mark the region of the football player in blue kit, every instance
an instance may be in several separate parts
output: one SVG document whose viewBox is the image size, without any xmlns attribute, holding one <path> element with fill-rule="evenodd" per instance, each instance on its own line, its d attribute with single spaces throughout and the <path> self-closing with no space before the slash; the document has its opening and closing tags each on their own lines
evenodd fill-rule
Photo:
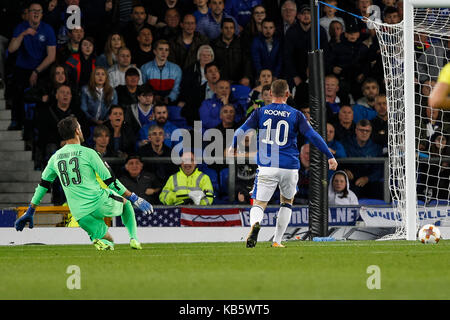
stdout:
<svg viewBox="0 0 450 320">
<path fill-rule="evenodd" d="M 271 88 L 272 104 L 256 109 L 240 128 L 236 130 L 232 144 L 229 150 L 229 154 L 235 155 L 238 142 L 246 136 L 252 130 L 257 130 L 257 160 L 258 168 L 252 195 L 254 201 L 250 213 L 250 221 L 251 229 L 246 241 L 246 246 L 250 248 L 256 245 L 261 222 L 264 216 L 264 212 L 278 185 L 281 194 L 280 207 L 277 217 L 276 229 L 273 241 L 272 247 L 284 247 L 281 240 L 291 218 L 293 200 L 297 190 L 298 172 L 300 168 L 299 154 L 297 139 L 299 132 L 303 135 L 322 152 L 328 157 L 329 170 L 336 170 L 338 164 L 323 138 L 312 128 L 303 114 L 285 103 L 290 94 L 287 82 L 281 79 L 273 82 Z"/>
</svg>

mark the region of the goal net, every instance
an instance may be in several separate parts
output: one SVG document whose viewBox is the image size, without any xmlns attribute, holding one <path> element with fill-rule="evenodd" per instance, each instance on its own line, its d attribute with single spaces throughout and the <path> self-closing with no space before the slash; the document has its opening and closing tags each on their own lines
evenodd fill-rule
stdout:
<svg viewBox="0 0 450 320">
<path fill-rule="evenodd" d="M 440 71 L 450 60 L 450 8 L 412 8 L 413 17 L 408 19 L 405 6 L 405 19 L 400 23 L 395 25 L 373 22 L 382 54 L 389 119 L 389 140 L 390 190 L 395 212 L 398 218 L 396 232 L 383 239 L 414 239 L 418 228 L 428 219 L 439 218 L 439 214 L 447 211 L 446 207 L 450 203 L 449 190 L 450 168 L 450 111 L 434 111 L 428 107 L 428 97 L 437 80 Z M 406 150 L 413 145 L 415 149 Z M 412 168 L 409 174 L 407 168 Z M 426 3 L 431 4 L 432 0 Z"/>
</svg>

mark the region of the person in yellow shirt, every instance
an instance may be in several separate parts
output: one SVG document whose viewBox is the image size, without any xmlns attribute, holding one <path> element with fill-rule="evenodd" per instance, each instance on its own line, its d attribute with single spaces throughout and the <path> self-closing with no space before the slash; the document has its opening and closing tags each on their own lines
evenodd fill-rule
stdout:
<svg viewBox="0 0 450 320">
<path fill-rule="evenodd" d="M 428 99 L 428 104 L 431 108 L 447 110 L 450 110 L 450 63 L 447 63 L 443 68 L 440 73 L 437 82 L 430 95 Z"/>
<path fill-rule="evenodd" d="M 182 156 L 182 162 L 180 166 L 180 170 L 176 173 L 169 177 L 159 197 L 162 204 L 167 205 L 195 204 L 196 205 L 211 205 L 213 201 L 213 187 L 209 176 L 199 170 L 196 165 L 195 161 L 194 154 L 190 152 L 184 152 Z"/>
</svg>

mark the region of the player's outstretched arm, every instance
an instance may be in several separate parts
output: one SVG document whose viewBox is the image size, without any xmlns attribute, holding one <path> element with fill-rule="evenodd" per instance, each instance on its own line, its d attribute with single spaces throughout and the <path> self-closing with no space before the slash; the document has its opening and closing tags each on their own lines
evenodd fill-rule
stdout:
<svg viewBox="0 0 450 320">
<path fill-rule="evenodd" d="M 146 214 L 152 214 L 154 210 L 152 205 L 144 199 L 139 197 L 134 193 L 133 193 L 128 190 L 127 189 L 123 195 L 123 196 L 131 202 L 134 207 L 142 211 Z"/>
<path fill-rule="evenodd" d="M 334 163 L 335 161 L 336 162 L 336 166 L 337 168 L 337 163 L 332 153 L 330 151 L 325 141 L 315 130 L 311 128 L 305 134 L 305 135 L 309 140 L 315 146 L 323 153 L 327 156 L 329 164 L 334 167 Z M 332 160 L 331 162 L 329 161 L 333 159 L 334 159 L 334 162 Z"/>
<path fill-rule="evenodd" d="M 27 210 L 24 215 L 17 219 L 15 223 L 15 229 L 18 231 L 22 231 L 27 223 L 29 224 L 29 228 L 32 229 L 34 225 L 33 217 L 37 206 L 40 204 L 42 199 L 51 187 L 52 183 L 56 177 L 56 174 L 53 168 L 52 164 L 53 158 L 51 158 L 47 166 L 44 170 L 42 174 L 42 178 L 40 183 L 36 188 L 32 199 L 30 204 Z"/>
<path fill-rule="evenodd" d="M 17 219 L 15 223 L 15 229 L 18 231 L 22 231 L 27 223 L 29 224 L 29 228 L 32 229 L 34 226 L 34 221 L 33 217 L 35 212 L 36 206 L 37 205 L 31 204 L 30 204 L 27 210 L 24 215 Z"/>
<path fill-rule="evenodd" d="M 434 109 L 439 109 L 450 110 L 450 96 L 449 98 L 450 90 L 450 85 L 444 82 L 438 82 L 433 89 L 429 97 L 428 102 L 429 106 Z"/>
</svg>

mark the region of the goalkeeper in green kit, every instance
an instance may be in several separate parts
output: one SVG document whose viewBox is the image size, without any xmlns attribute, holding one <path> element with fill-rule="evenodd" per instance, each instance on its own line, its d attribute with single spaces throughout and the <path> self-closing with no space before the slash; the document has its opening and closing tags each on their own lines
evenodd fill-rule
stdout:
<svg viewBox="0 0 450 320">
<path fill-rule="evenodd" d="M 55 179 L 59 176 L 71 212 L 81 228 L 87 232 L 97 250 L 114 250 L 113 238 L 108 232 L 108 227 L 104 221 L 105 217 L 121 216 L 123 222 L 130 236 L 130 246 L 134 249 L 143 249 L 136 236 L 137 227 L 133 205 L 147 214 L 154 212 L 151 204 L 129 191 L 117 180 L 107 164 L 101 159 L 99 154 L 94 150 L 80 145 L 84 140 L 80 125 L 74 116 L 70 116 L 61 120 L 58 124 L 58 130 L 64 143 L 63 147 L 53 154 L 42 174 L 42 180 L 36 189 L 30 205 L 25 214 L 14 222 L 17 231 L 22 231 L 28 221 L 29 228 L 33 228 L 33 217 L 35 210 Z M 96 173 L 102 179 L 109 188 L 103 190 L 96 178 Z"/>
</svg>

